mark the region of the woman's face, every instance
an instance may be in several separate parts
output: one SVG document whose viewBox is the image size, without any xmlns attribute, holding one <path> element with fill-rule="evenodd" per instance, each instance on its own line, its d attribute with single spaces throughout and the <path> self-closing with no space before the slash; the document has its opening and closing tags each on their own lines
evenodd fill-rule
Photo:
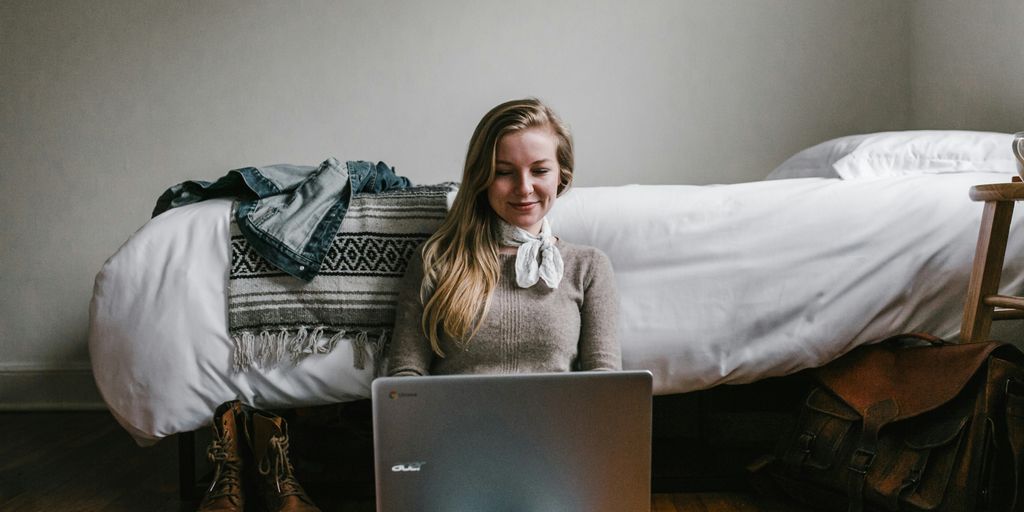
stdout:
<svg viewBox="0 0 1024 512">
<path fill-rule="evenodd" d="M 488 201 L 492 208 L 502 219 L 535 235 L 540 231 L 542 220 L 550 210 L 557 196 L 560 172 L 557 156 L 557 137 L 548 127 L 537 127 L 506 134 L 499 140 L 496 148 L 495 179 L 487 190 Z"/>
</svg>

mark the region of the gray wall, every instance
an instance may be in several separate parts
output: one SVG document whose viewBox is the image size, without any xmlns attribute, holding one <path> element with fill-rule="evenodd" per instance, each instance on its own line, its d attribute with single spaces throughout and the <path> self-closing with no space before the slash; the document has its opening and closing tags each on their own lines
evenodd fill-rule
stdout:
<svg viewBox="0 0 1024 512">
<path fill-rule="evenodd" d="M 727 183 L 757 180 L 797 149 L 841 134 L 961 122 L 976 128 L 989 124 L 998 104 L 1020 106 L 1019 72 L 994 75 L 1002 81 L 966 89 L 973 101 L 996 105 L 983 112 L 964 105 L 966 120 L 954 119 L 941 98 L 964 77 L 960 67 L 947 85 L 931 67 L 915 64 L 916 53 L 931 63 L 964 42 L 943 37 L 949 17 L 976 16 L 973 25 L 956 29 L 971 43 L 961 54 L 1021 41 L 1004 20 L 1002 33 L 980 35 L 987 19 L 960 5 L 876 0 L 749 0 L 518 2 L 436 0 L 431 2 L 361 1 L 5 1 L 0 4 L 0 182 L 6 197 L 0 204 L 0 259 L 4 266 L 0 304 L 0 407 L 75 407 L 95 401 L 85 341 L 92 280 L 103 261 L 147 219 L 154 200 L 167 186 L 191 178 L 215 178 L 234 167 L 282 162 L 314 164 L 325 158 L 385 160 L 419 183 L 457 179 L 468 137 L 480 116 L 496 102 L 533 94 L 551 103 L 574 128 L 578 147 L 578 184 L 584 186 L 636 183 Z M 1001 65 L 990 58 L 971 64 L 988 68 Z M 991 126 L 1002 129 L 1017 110 Z"/>
<path fill-rule="evenodd" d="M 1024 131 L 1024 0 L 955 1 L 951 0 L 916 0 L 910 9 L 913 22 L 911 33 L 911 125 L 923 129 L 971 129 L 1010 132 Z"/>
</svg>

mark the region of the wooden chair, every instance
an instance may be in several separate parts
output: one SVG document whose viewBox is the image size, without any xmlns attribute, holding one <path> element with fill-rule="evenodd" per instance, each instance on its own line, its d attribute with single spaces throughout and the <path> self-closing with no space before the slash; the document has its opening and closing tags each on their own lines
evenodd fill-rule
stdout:
<svg viewBox="0 0 1024 512">
<path fill-rule="evenodd" d="M 1010 319 L 1024 319 L 1024 297 L 999 295 L 998 292 L 1014 205 L 1016 201 L 1024 200 L 1024 183 L 1015 176 L 1012 183 L 980 185 L 970 188 L 970 198 L 975 201 L 984 201 L 984 208 L 971 277 L 968 289 L 960 335 L 963 342 L 975 342 L 987 340 L 992 321 Z"/>
</svg>

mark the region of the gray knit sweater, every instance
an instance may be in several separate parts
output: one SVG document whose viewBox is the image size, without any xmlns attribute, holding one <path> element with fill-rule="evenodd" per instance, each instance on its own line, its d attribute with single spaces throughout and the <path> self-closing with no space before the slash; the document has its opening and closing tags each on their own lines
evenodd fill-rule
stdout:
<svg viewBox="0 0 1024 512">
<path fill-rule="evenodd" d="M 560 240 L 555 243 L 564 260 L 564 276 L 557 289 L 550 289 L 541 281 L 529 288 L 519 288 L 515 281 L 515 254 L 500 254 L 501 273 L 488 313 L 476 335 L 467 344 L 458 344 L 445 334 L 439 343 L 447 357 L 436 357 L 420 327 L 423 308 L 418 297 L 423 274 L 422 261 L 418 250 L 411 260 L 398 297 L 395 327 L 389 351 L 388 375 L 467 374 L 494 374 L 621 369 L 621 356 L 616 332 L 618 301 L 611 263 L 605 254 L 595 248 L 567 243 Z"/>
</svg>

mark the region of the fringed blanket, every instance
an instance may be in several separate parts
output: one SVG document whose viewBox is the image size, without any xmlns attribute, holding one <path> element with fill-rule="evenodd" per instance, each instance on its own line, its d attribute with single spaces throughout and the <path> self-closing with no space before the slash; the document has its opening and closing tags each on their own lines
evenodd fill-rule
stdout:
<svg viewBox="0 0 1024 512">
<path fill-rule="evenodd" d="M 378 372 L 393 324 L 398 287 L 414 250 L 437 229 L 447 212 L 447 195 L 457 188 L 453 182 L 374 194 L 355 195 L 317 276 L 308 284 L 273 267 L 255 252 L 233 222 L 231 234 L 231 265 L 228 287 L 228 327 L 235 346 L 233 365 L 235 371 L 274 367 L 286 361 L 297 363 L 308 355 L 328 353 L 343 339 L 351 340 L 356 368 L 363 369 L 369 356 Z"/>
</svg>

